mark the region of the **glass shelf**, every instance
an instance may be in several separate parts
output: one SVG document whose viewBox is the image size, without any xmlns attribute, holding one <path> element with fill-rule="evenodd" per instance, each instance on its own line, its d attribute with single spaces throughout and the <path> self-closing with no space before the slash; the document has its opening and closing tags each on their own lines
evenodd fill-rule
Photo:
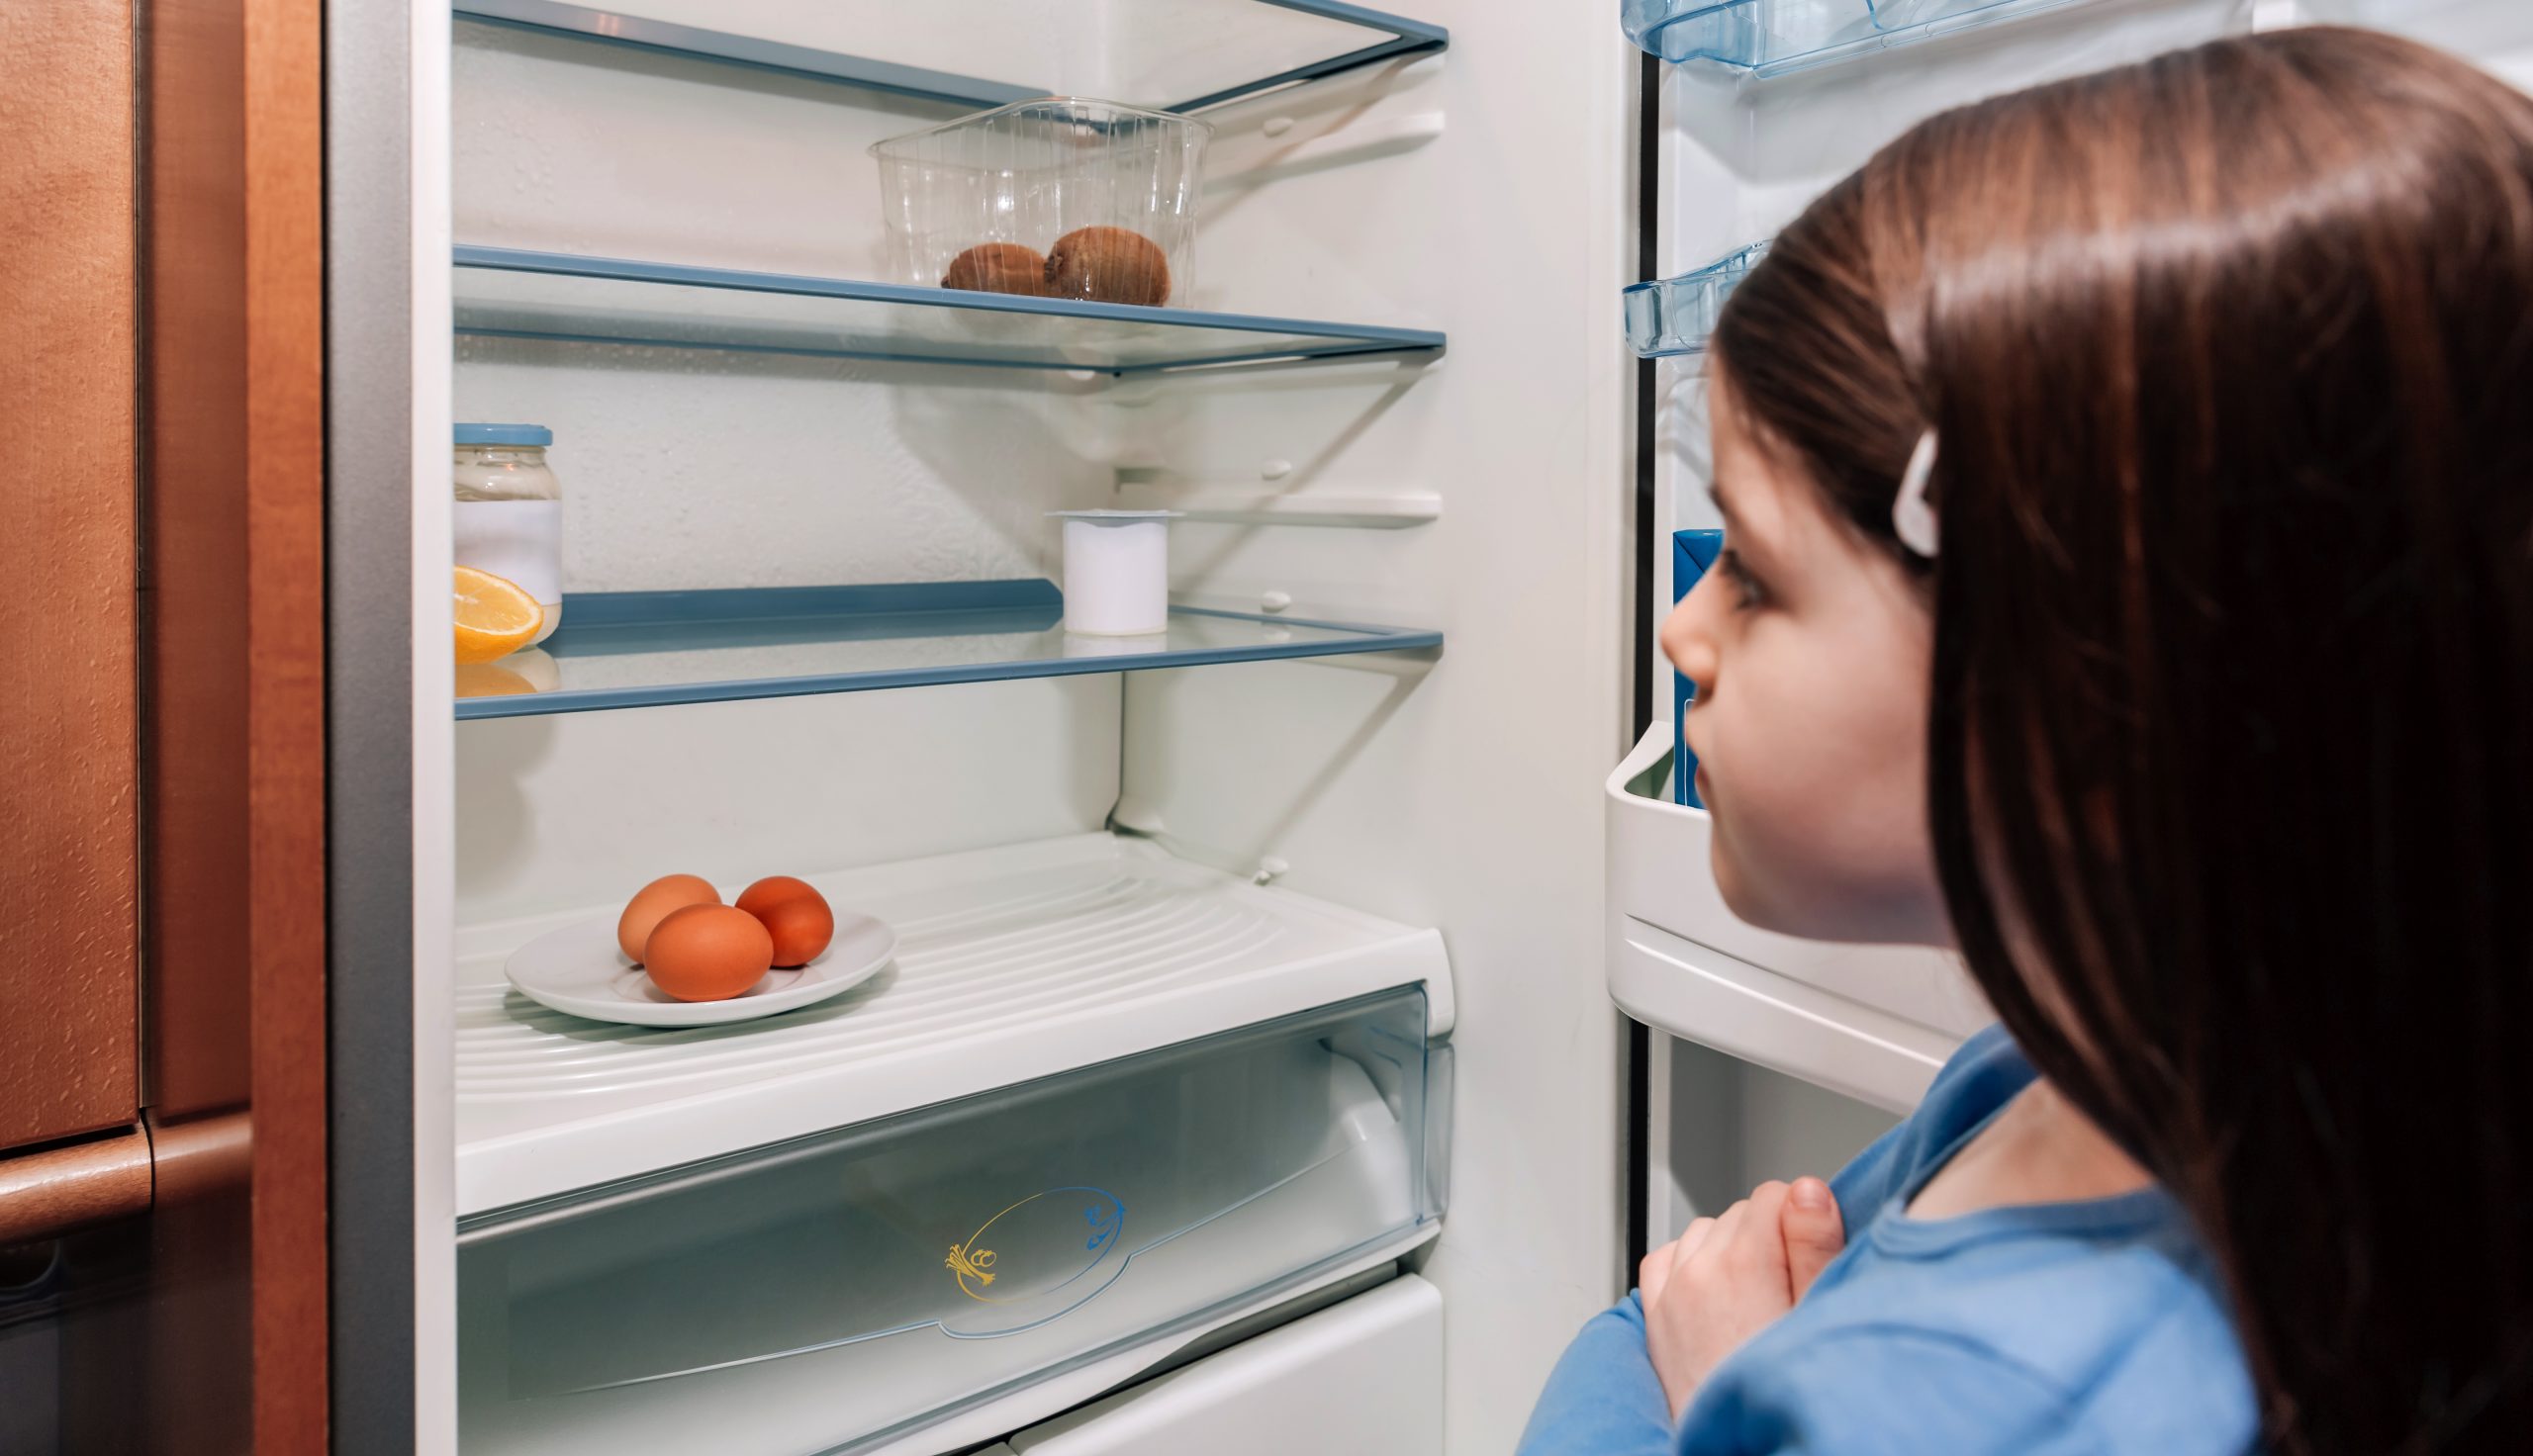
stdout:
<svg viewBox="0 0 2533 1456">
<path fill-rule="evenodd" d="M 1764 77 L 1795 71 L 2072 3 L 2079 0 L 1622 0 L 1622 24 L 1629 38 L 1643 49 L 1671 62 L 1707 60 Z"/>
<path fill-rule="evenodd" d="M 1769 244 L 1764 241 L 1740 249 L 1706 267 L 1672 278 L 1634 284 L 1622 292 L 1628 341 L 1639 356 L 1648 358 L 1703 354 L 1728 297 L 1766 254 Z"/>
<path fill-rule="evenodd" d="M 1081 637 L 1063 631 L 1061 593 L 1051 581 L 1031 581 L 569 594 L 562 626 L 540 647 L 494 664 L 458 669 L 459 720 L 1380 652 L 1440 648 L 1439 632 L 1173 607 L 1167 632 L 1138 637 Z"/>
<path fill-rule="evenodd" d="M 455 330 L 464 335 L 712 349 L 991 367 L 1092 370 L 1120 375 L 1267 362 L 1439 351 L 1447 336 L 1433 331 L 676 265 L 461 244 L 454 252 Z"/>
<path fill-rule="evenodd" d="M 1031 0 L 634 0 L 634 4 L 595 8 L 544 0 L 451 0 L 457 17 L 654 51 L 690 55 L 978 108 L 1053 94 L 1091 94 L 1141 107 L 1183 112 L 1400 56 L 1447 48 L 1447 29 L 1333 0 L 1104 0 L 1096 24 L 1082 24 L 1082 8 Z"/>
</svg>

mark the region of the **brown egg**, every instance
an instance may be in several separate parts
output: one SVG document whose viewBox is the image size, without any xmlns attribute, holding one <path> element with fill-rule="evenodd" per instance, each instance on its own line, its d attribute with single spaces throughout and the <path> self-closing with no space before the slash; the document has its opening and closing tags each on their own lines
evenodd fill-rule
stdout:
<svg viewBox="0 0 2533 1456">
<path fill-rule="evenodd" d="M 942 288 L 1038 296 L 1046 295 L 1046 259 L 1034 249 L 1021 244 L 1005 242 L 986 242 L 967 249 L 956 258 L 940 280 Z"/>
<path fill-rule="evenodd" d="M 827 948 L 833 936 L 834 918 L 828 902 L 809 884 L 790 876 L 768 876 L 751 884 L 736 898 L 736 907 L 757 917 L 767 928 L 774 944 L 774 965 L 788 967 L 803 965 Z"/>
<path fill-rule="evenodd" d="M 653 982 L 669 995 L 681 1001 L 717 1001 L 741 994 L 763 977 L 773 962 L 773 942 L 763 923 L 743 910 L 718 904 L 695 904 L 673 911 L 654 928 L 645 949 L 644 966 Z"/>
<path fill-rule="evenodd" d="M 1075 229 L 1056 240 L 1046 262 L 1047 292 L 1057 296 L 1132 305 L 1159 306 L 1167 301 L 1173 288 L 1167 256 L 1160 246 L 1136 231 L 1112 227 L 1091 227 Z"/>
<path fill-rule="evenodd" d="M 638 963 L 643 960 L 644 946 L 656 926 L 669 914 L 691 905 L 717 905 L 721 903 L 716 888 L 699 876 L 680 873 L 661 877 L 648 883 L 628 901 L 618 920 L 617 943 L 627 957 Z"/>
</svg>

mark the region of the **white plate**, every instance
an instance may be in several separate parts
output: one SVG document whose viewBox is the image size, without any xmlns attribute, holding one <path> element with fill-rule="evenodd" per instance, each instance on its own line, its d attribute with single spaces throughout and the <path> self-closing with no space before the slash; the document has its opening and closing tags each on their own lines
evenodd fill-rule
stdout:
<svg viewBox="0 0 2533 1456">
<path fill-rule="evenodd" d="M 773 970 L 738 996 L 719 1001 L 686 1002 L 667 996 L 617 946 L 614 917 L 592 919 L 547 934 L 518 949 L 506 961 L 507 976 L 521 993 L 551 1009 L 593 1020 L 648 1026 L 704 1026 L 755 1019 L 824 1000 L 866 981 L 890 961 L 896 946 L 896 932 L 878 920 L 858 914 L 838 914 L 830 946 L 801 968 Z"/>
</svg>

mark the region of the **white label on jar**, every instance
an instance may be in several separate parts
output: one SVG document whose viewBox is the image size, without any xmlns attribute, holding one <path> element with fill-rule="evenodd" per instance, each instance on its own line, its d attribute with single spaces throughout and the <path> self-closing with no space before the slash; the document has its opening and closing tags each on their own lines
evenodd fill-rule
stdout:
<svg viewBox="0 0 2533 1456">
<path fill-rule="evenodd" d="M 524 500 L 520 501 L 453 501 L 452 533 L 454 562 L 510 579 L 531 593 L 540 603 L 550 606 L 560 602 L 560 500 Z"/>
</svg>

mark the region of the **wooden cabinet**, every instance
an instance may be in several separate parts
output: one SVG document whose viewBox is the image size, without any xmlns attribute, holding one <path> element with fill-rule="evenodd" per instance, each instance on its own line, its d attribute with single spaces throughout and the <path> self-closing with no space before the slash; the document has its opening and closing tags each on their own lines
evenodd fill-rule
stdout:
<svg viewBox="0 0 2533 1456">
<path fill-rule="evenodd" d="M 52 0 L 0 7 L 0 304 L 11 325 L 0 368 L 12 510 L 0 538 L 0 1443 L 13 1451 L 321 1452 L 328 1446 L 328 1284 L 322 0 Z"/>
<path fill-rule="evenodd" d="M 0 633 L 0 895 L 9 931 L 0 968 L 0 1149 L 132 1125 L 140 1108 L 138 924 L 139 692 L 136 264 L 132 25 L 123 4 L 7 6 L 0 22 L 0 211 L 13 221 L 0 259 L 0 309 L 10 320 L 10 347 L 0 351 L 0 399 L 7 399 L 12 517 L 0 531 L 0 591 L 13 597 Z"/>
</svg>

